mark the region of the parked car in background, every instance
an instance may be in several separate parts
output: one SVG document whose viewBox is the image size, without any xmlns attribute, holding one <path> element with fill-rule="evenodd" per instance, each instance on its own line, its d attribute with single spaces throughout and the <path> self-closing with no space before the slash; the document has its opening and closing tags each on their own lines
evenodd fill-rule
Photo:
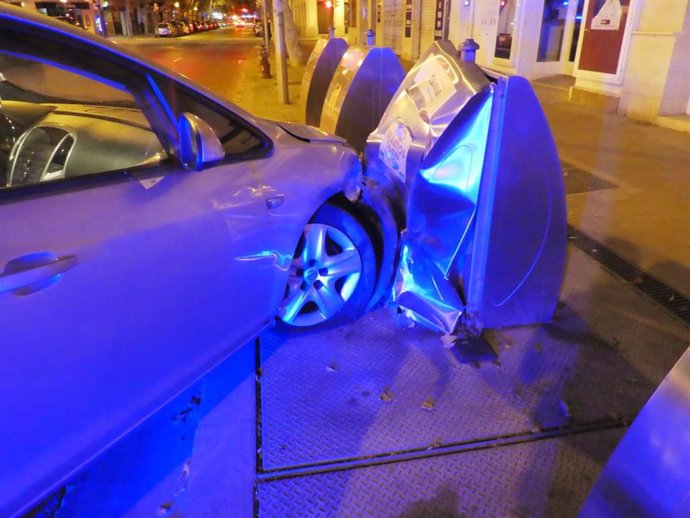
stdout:
<svg viewBox="0 0 690 518">
<path fill-rule="evenodd" d="M 0 134 L 0 265 L 0 328 L 2 332 L 0 391 L 5 425 L 0 428 L 0 517 L 23 513 L 147 417 L 278 318 L 287 326 L 308 327 L 359 315 L 371 300 L 378 274 L 376 213 L 361 204 L 362 168 L 356 153 L 341 139 L 314 128 L 259 119 L 196 84 L 135 55 L 109 41 L 37 13 L 2 3 L 0 7 Z M 172 25 L 160 23 L 157 36 L 173 36 Z"/>
<path fill-rule="evenodd" d="M 55 18 L 59 20 L 80 28 L 85 29 L 85 28 L 80 20 L 74 15 L 68 12 L 64 15 L 56 16 Z"/>
<path fill-rule="evenodd" d="M 174 21 L 173 23 L 177 30 L 177 35 L 182 36 L 190 34 L 190 32 L 189 28 L 185 22 L 181 21 Z"/>
<path fill-rule="evenodd" d="M 233 19 L 233 24 L 236 29 L 252 29 L 254 26 L 254 18 L 240 17 L 236 17 L 238 18 Z"/>
<path fill-rule="evenodd" d="M 156 37 L 173 37 L 177 35 L 177 30 L 171 23 L 165 22 L 161 22 L 156 26 L 155 33 Z"/>
</svg>

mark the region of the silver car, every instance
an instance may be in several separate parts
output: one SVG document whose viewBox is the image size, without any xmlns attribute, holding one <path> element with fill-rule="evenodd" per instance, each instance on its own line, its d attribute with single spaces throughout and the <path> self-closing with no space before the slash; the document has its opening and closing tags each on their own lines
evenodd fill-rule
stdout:
<svg viewBox="0 0 690 518">
<path fill-rule="evenodd" d="M 156 25 L 155 33 L 156 37 L 172 37 L 178 35 L 178 29 L 174 27 L 171 23 L 163 22 Z"/>
<path fill-rule="evenodd" d="M 3 3 L 0 7 L 0 319 L 0 388 L 5 426 L 0 427 L 0 516 L 21 512 L 228 355 L 278 318 L 288 326 L 309 327 L 359 315 L 371 302 L 379 276 L 380 236 L 377 212 L 362 203 L 361 165 L 355 153 L 339 138 L 304 126 L 271 123 L 254 117 L 207 90 L 99 38 L 45 17 Z"/>
</svg>

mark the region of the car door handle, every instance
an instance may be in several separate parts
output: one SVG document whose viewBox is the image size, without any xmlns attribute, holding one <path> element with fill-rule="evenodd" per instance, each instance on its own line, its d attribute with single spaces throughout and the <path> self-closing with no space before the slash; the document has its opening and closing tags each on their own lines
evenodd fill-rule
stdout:
<svg viewBox="0 0 690 518">
<path fill-rule="evenodd" d="M 15 259 L 7 263 L 5 270 L 0 276 L 0 293 L 11 292 L 20 295 L 32 293 L 48 286 L 59 279 L 59 275 L 76 266 L 77 258 L 73 255 L 59 257 L 52 253 L 42 252 L 43 253 L 32 254 Z"/>
</svg>

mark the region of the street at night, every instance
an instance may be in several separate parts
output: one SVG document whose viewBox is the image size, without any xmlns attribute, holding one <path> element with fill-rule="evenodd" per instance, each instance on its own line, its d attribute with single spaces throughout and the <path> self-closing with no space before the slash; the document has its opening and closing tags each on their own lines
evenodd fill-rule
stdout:
<svg viewBox="0 0 690 518">
<path fill-rule="evenodd" d="M 248 30 L 238 30 L 226 27 L 210 32 L 185 36 L 184 38 L 167 39 L 163 38 L 120 38 L 118 43 L 132 48 L 138 53 L 187 77 L 202 84 L 216 93 L 233 100 L 249 58 L 257 52 L 256 47 L 263 41 Z"/>
<path fill-rule="evenodd" d="M 689 59 L 670 51 L 680 29 L 653 5 L 633 0 L 496 0 L 344 3 L 308 0 L 272 1 L 274 37 L 305 53 L 281 69 L 280 46 L 259 36 L 262 5 L 114 0 L 100 4 L 0 6 L 0 236 L 0 386 L 6 423 L 0 432 L 0 515 L 9 517 L 404 518 L 684 516 L 690 488 L 690 448 L 684 432 L 690 424 L 690 181 L 690 83 L 679 78 Z M 690 0 L 678 0 L 674 18 L 690 24 Z"/>
</svg>

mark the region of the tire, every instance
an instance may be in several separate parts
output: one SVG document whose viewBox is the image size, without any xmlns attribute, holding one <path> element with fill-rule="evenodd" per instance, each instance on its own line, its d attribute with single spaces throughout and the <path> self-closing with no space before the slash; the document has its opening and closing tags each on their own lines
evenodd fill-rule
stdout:
<svg viewBox="0 0 690 518">
<path fill-rule="evenodd" d="M 290 275 L 278 317 L 287 326 L 295 328 L 307 328 L 329 324 L 337 324 L 353 320 L 362 314 L 372 296 L 376 282 L 377 270 L 376 254 L 370 237 L 360 222 L 348 211 L 338 206 L 328 204 L 321 207 L 306 226 L 296 248 L 290 268 Z"/>
</svg>

